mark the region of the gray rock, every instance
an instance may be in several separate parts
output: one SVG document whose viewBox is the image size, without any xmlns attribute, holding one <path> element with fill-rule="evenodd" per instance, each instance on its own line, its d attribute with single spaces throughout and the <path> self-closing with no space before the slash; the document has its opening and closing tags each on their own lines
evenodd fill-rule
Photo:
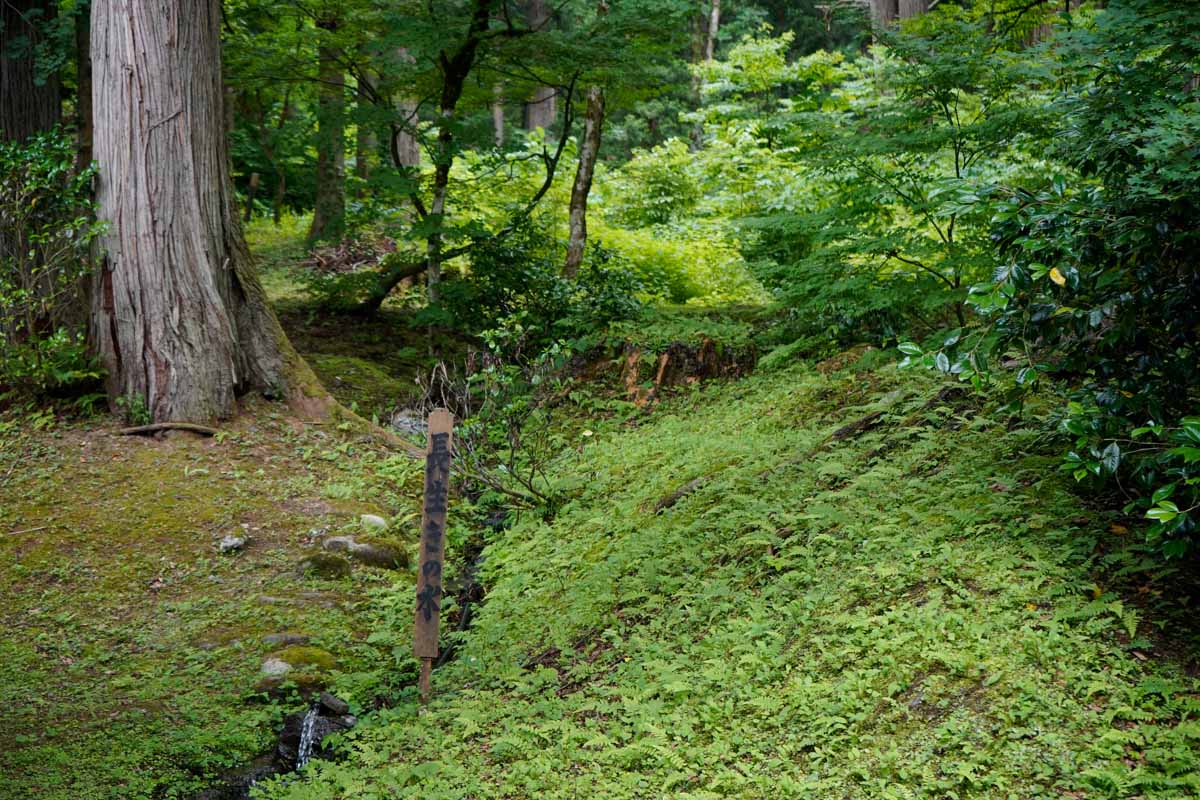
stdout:
<svg viewBox="0 0 1200 800">
<path fill-rule="evenodd" d="M 286 770 L 292 770 L 297 766 L 299 745 L 302 734 L 305 713 L 295 713 L 285 717 L 275 755 L 276 763 Z M 319 758 L 332 756 L 330 750 L 323 745 L 325 738 L 331 734 L 343 732 L 353 727 L 358 722 L 353 715 L 329 715 L 323 707 L 318 707 L 318 714 L 313 721 L 312 739 L 313 745 L 312 755 Z"/>
<path fill-rule="evenodd" d="M 384 517 L 372 514 L 364 514 L 360 516 L 360 523 L 368 532 L 381 532 L 387 529 L 388 525 L 388 521 Z"/>
<path fill-rule="evenodd" d="M 220 552 L 227 553 L 241 550 L 246 544 L 248 540 L 244 537 L 226 535 L 218 545 Z"/>
<path fill-rule="evenodd" d="M 398 547 L 382 543 L 359 542 L 352 536 L 336 536 L 325 540 L 323 546 L 326 551 L 344 553 L 351 558 L 366 565 L 389 569 L 404 568 L 408 563 L 408 554 Z"/>
<path fill-rule="evenodd" d="M 349 704 L 345 701 L 328 692 L 322 692 L 319 699 L 321 710 L 324 715 L 340 717 L 349 713 Z"/>
<path fill-rule="evenodd" d="M 269 678 L 277 678 L 285 675 L 294 668 L 288 662 L 276 657 L 270 657 L 264 660 L 261 669 L 262 674 Z"/>
<path fill-rule="evenodd" d="M 323 544 L 324 549 L 331 552 L 340 552 L 349 551 L 356 542 L 353 536 L 335 536 L 325 540 Z"/>
<path fill-rule="evenodd" d="M 311 574 L 321 578 L 334 579 L 349 577 L 352 571 L 351 563 L 347 559 L 340 556 L 328 553 L 317 553 L 304 558 L 299 565 L 299 570 L 303 576 Z"/>
<path fill-rule="evenodd" d="M 404 434 L 419 436 L 426 434 L 427 424 L 426 417 L 417 410 L 411 409 L 402 409 L 395 412 L 390 419 L 390 425 L 396 430 Z"/>
</svg>

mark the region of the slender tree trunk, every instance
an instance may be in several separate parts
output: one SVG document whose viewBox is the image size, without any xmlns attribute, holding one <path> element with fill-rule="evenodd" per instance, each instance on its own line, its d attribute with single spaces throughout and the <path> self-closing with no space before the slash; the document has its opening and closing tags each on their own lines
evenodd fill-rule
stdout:
<svg viewBox="0 0 1200 800">
<path fill-rule="evenodd" d="M 270 308 L 245 246 L 234 200 L 226 142 L 222 132 L 224 96 L 220 71 L 220 0 L 94 0 L 92 24 L 96 158 L 100 165 L 98 192 L 99 216 L 108 222 L 97 289 L 93 294 L 92 338 L 107 369 L 110 396 L 145 408 L 152 421 L 204 421 L 233 415 L 237 396 L 251 390 L 291 400 L 304 413 L 325 413 L 333 403 L 292 348 Z"/>
<path fill-rule="evenodd" d="M 709 19 L 707 29 L 704 57 L 706 62 L 711 62 L 715 55 L 715 49 L 720 19 L 720 0 L 711 0 L 711 7 L 709 13 Z"/>
<path fill-rule="evenodd" d="M 354 193 L 357 199 L 362 199 L 366 194 L 378 143 L 372 118 L 371 111 L 373 105 L 370 100 L 371 84 L 364 78 L 365 87 L 360 87 L 358 94 L 359 111 L 356 128 L 355 176 L 359 179 Z"/>
<path fill-rule="evenodd" d="M 273 223 L 277 228 L 281 223 L 282 212 L 286 194 L 286 176 L 281 170 L 277 174 L 277 180 L 273 202 Z"/>
<path fill-rule="evenodd" d="M 308 237 L 310 241 L 325 240 L 339 240 L 344 233 L 345 219 L 345 143 L 344 96 L 345 76 L 338 59 L 338 50 L 326 42 L 318 47 L 319 70 L 316 193 L 313 218 Z M 337 30 L 338 22 L 332 19 L 319 21 L 318 27 L 330 34 Z"/>
<path fill-rule="evenodd" d="M 929 0 L 898 0 L 897 9 L 897 15 L 899 19 L 907 19 L 925 13 L 929 10 Z"/>
<path fill-rule="evenodd" d="M 397 166 L 406 167 L 416 167 L 420 165 L 420 146 L 416 134 L 418 119 L 417 105 L 412 99 L 401 98 L 396 101 L 396 109 L 401 121 L 395 135 L 393 156 Z"/>
<path fill-rule="evenodd" d="M 248 223 L 252 219 L 254 199 L 260 184 L 260 174 L 254 171 L 249 177 L 246 201 L 243 220 Z"/>
<path fill-rule="evenodd" d="M 491 111 L 494 139 L 496 147 L 502 149 L 505 143 L 505 121 L 503 84 L 498 82 L 493 86 L 493 101 L 491 105 Z"/>
<path fill-rule="evenodd" d="M 433 151 L 434 173 L 432 201 L 428 210 L 423 209 L 418 195 L 413 196 L 418 213 L 432 226 L 426 241 L 426 258 L 420 265 L 399 265 L 383 273 L 360 307 L 362 313 L 376 312 L 393 288 L 403 279 L 425 272 L 429 302 L 437 302 L 441 271 L 444 215 L 450 175 L 455 155 L 455 127 L 456 110 L 467 79 L 475 63 L 479 45 L 490 24 L 494 0 L 474 0 L 471 21 L 462 44 L 452 54 L 442 50 L 437 60 L 442 77 L 442 82 L 438 108 L 437 137 Z"/>
<path fill-rule="evenodd" d="M 0 140 L 22 141 L 33 135 L 47 131 L 61 120 L 61 101 L 58 73 L 38 77 L 34 56 L 27 45 L 41 41 L 38 24 L 56 17 L 58 4 L 52 0 L 0 0 Z"/>
<path fill-rule="evenodd" d="M 572 190 L 569 211 L 569 234 L 567 255 L 563 273 L 570 278 L 576 277 L 584 255 L 587 237 L 586 215 L 588 199 L 592 183 L 600 145 L 605 109 L 604 93 L 600 87 L 592 87 L 588 92 L 583 135 L 579 147 L 578 165 Z"/>
<path fill-rule="evenodd" d="M 276 143 L 270 130 L 264 129 L 260 138 L 264 153 L 271 165 L 277 179 L 272 204 L 272 213 L 274 226 L 279 226 L 281 222 L 282 210 L 286 189 L 286 174 L 278 158 L 276 150 Z M 290 88 L 285 92 L 279 116 L 274 129 L 276 134 L 282 131 L 291 113 L 290 99 L 292 94 Z"/>
<path fill-rule="evenodd" d="M 548 133 L 557 119 L 557 90 L 547 86 L 539 86 L 525 106 L 524 123 L 525 129 L 531 131 L 541 128 Z M 533 30 L 541 30 L 546 27 L 549 19 L 545 0 L 529 0 L 526 17 L 529 28 Z"/>
<path fill-rule="evenodd" d="M 694 63 L 709 63 L 714 59 L 716 42 L 720 21 L 720 0 L 712 0 L 707 13 L 694 21 L 692 50 Z M 690 138 L 692 151 L 699 150 L 703 142 L 703 122 L 697 121 L 693 127 Z M 693 72 L 691 86 L 697 109 L 702 105 L 700 76 Z"/>
<path fill-rule="evenodd" d="M 85 0 L 76 7 L 75 26 L 75 36 L 77 79 L 76 109 L 78 133 L 78 147 L 77 166 L 81 168 L 91 164 L 93 157 L 92 71 L 90 49 L 90 3 Z"/>
<path fill-rule="evenodd" d="M 395 98 L 395 107 L 399 121 L 393 128 L 392 155 L 395 166 L 400 167 L 414 168 L 419 166 L 421 156 L 420 145 L 417 135 L 417 127 L 419 122 L 417 102 L 407 95 L 401 94 Z M 400 62 L 411 63 L 413 59 L 406 48 L 400 48 L 397 52 L 397 58 Z"/>
</svg>

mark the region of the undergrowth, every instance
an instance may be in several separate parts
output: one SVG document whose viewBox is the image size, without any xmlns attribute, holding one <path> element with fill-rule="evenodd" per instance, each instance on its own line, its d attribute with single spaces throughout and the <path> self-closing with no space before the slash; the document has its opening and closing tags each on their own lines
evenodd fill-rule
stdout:
<svg viewBox="0 0 1200 800">
<path fill-rule="evenodd" d="M 1185 798 L 1200 792 L 1200 687 L 1179 662 L 1155 657 L 1154 624 L 1097 575 L 1109 518 L 1081 511 L 1035 428 L 1024 428 L 926 376 L 898 373 L 894 367 L 827 373 L 802 366 L 687 393 L 637 423 L 599 423 L 584 449 L 560 460 L 556 487 L 570 498 L 552 522 L 531 516 L 492 536 L 483 556 L 487 601 L 469 632 L 459 637 L 459 657 L 434 674 L 435 699 L 422 710 L 409 689 L 398 704 L 370 716 L 348 739 L 343 762 L 313 762 L 300 777 L 262 787 L 258 796 L 291 800 L 340 797 L 504 798 L 793 797 L 832 798 Z M 388 622 L 389 636 L 403 644 L 410 613 L 406 602 Z"/>
</svg>

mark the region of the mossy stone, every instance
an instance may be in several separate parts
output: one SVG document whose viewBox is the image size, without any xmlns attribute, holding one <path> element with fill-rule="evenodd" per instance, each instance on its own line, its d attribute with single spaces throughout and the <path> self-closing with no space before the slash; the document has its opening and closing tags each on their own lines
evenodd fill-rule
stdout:
<svg viewBox="0 0 1200 800">
<path fill-rule="evenodd" d="M 351 555 L 363 562 L 371 565 L 394 569 L 403 569 L 410 566 L 410 555 L 406 544 L 399 539 L 393 537 L 372 535 L 359 538 L 359 543 L 371 549 L 360 548 L 357 552 L 352 550 Z"/>
<path fill-rule="evenodd" d="M 292 645 L 274 653 L 273 657 L 287 663 L 297 669 L 304 667 L 322 670 L 330 670 L 335 668 L 337 663 L 335 657 L 326 650 L 311 645 Z"/>
<path fill-rule="evenodd" d="M 336 579 L 349 577 L 352 570 L 351 562 L 344 557 L 328 553 L 314 553 L 304 558 L 299 565 L 300 572 L 305 575 L 311 575 L 326 579 Z"/>
<path fill-rule="evenodd" d="M 409 553 L 404 543 L 397 539 L 386 536 L 368 536 L 360 538 L 352 536 L 336 536 L 326 540 L 323 545 L 324 549 L 330 552 L 343 553 L 350 558 L 366 565 L 388 569 L 405 569 L 410 563 Z"/>
</svg>

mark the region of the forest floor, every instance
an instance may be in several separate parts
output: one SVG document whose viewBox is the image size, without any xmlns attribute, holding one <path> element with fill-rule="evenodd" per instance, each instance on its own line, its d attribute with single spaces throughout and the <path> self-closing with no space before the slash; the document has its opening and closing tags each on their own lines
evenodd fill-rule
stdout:
<svg viewBox="0 0 1200 800">
<path fill-rule="evenodd" d="M 391 541 L 412 552 L 421 465 L 343 431 L 301 423 L 268 403 L 256 405 L 217 436 L 117 437 L 110 417 L 67 421 L 36 413 L 0 421 L 0 561 L 6 580 L 0 600 L 0 707 L 6 709 L 0 799 L 180 798 L 270 747 L 283 715 L 302 704 L 292 684 L 329 684 L 362 718 L 335 762 L 313 762 L 302 775 L 262 787 L 273 798 L 410 797 L 1186 798 L 1200 794 L 1200 684 L 1178 580 L 1137 555 L 1135 522 L 1082 505 L 1038 431 L 932 376 L 899 371 L 877 352 L 857 350 L 823 362 L 771 363 L 748 379 L 690 386 L 649 407 L 614 412 L 600 391 L 571 400 L 588 429 L 574 431 L 553 472 L 563 506 L 553 519 L 518 514 L 510 528 L 487 534 L 482 573 L 488 596 L 453 660 L 434 673 L 435 701 L 420 711 L 411 688 L 411 570 L 354 566 L 349 576 L 321 577 L 298 567 L 323 535 L 362 532 L 361 513 L 388 516 Z M 299 258 L 295 239 L 256 242 L 288 331 L 338 397 L 368 416 L 387 414 L 425 363 L 422 340 L 397 341 L 381 327 L 344 327 L 307 311 L 288 266 Z M 302 663 L 282 689 L 266 690 L 262 664 L 281 653 Z M 452 510 L 451 546 L 481 533 L 464 529 L 475 510 L 461 498 Z M 239 552 L 221 553 L 218 544 L 228 534 L 249 539 Z"/>
<path fill-rule="evenodd" d="M 361 513 L 402 520 L 416 512 L 420 488 L 419 467 L 411 458 L 329 428 L 300 422 L 281 408 L 259 402 L 211 438 L 176 431 L 156 438 L 113 435 L 123 424 L 109 416 L 69 419 L 37 412 L 0 419 L 0 624 L 0 706 L 6 710 L 0 757 L 0 799 L 177 798 L 211 783 L 213 774 L 242 764 L 272 747 L 283 715 L 302 704 L 296 687 L 324 686 L 346 675 L 368 676 L 391 663 L 390 649 L 366 642 L 374 627 L 366 608 L 395 584 L 410 586 L 410 571 L 354 565 L 348 579 L 303 569 L 301 563 L 330 534 L 353 534 L 364 540 Z M 299 259 L 298 238 L 262 241 L 269 282 L 290 333 L 333 394 L 367 414 L 381 413 L 412 392 L 418 349 L 401 343 L 376 360 L 388 319 L 376 324 L 331 322 L 307 315 L 286 264 Z M 297 664 L 282 690 L 260 672 L 266 659 L 282 655 Z M 222 553 L 219 542 L 229 536 L 247 539 L 244 548 Z M 339 335 L 323 335 L 322 328 L 340 323 Z"/>
</svg>

